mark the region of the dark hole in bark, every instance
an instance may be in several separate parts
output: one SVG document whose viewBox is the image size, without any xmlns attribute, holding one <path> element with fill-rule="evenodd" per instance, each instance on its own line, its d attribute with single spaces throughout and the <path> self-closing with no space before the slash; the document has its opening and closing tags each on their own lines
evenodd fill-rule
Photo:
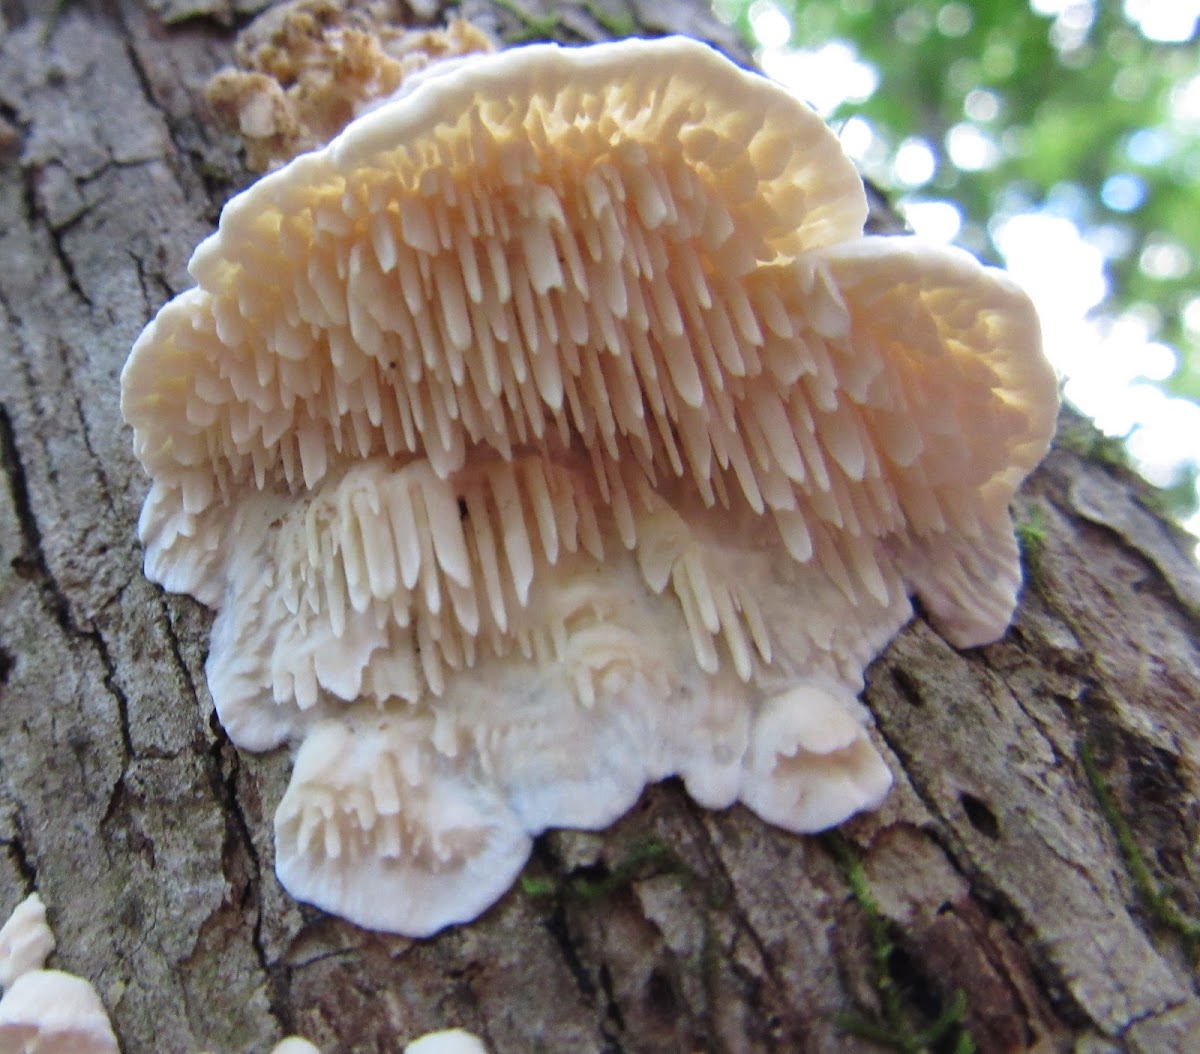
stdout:
<svg viewBox="0 0 1200 1054">
<path fill-rule="evenodd" d="M 995 840 L 1000 837 L 1000 832 L 998 819 L 989 807 L 980 799 L 970 794 L 965 793 L 960 796 L 960 802 L 968 820 L 977 831 L 989 838 Z"/>
<path fill-rule="evenodd" d="M 888 957 L 888 971 L 896 984 L 902 988 L 908 998 L 924 1017 L 934 1019 L 941 1009 L 940 1000 L 934 986 L 919 962 L 903 946 L 896 946 Z"/>
<path fill-rule="evenodd" d="M 664 1022 L 673 1022 L 680 1013 L 679 1001 L 670 977 L 661 969 L 655 969 L 649 974 L 644 991 L 644 998 L 647 1011 L 657 1019 Z"/>
<path fill-rule="evenodd" d="M 903 698 L 914 707 L 922 707 L 924 703 L 920 686 L 916 680 L 908 671 L 901 667 L 897 667 L 892 670 L 893 682 Z"/>
<path fill-rule="evenodd" d="M 38 567 L 35 561 L 29 557 L 22 554 L 13 558 L 10 565 L 16 575 L 23 580 L 28 581 L 33 581 L 37 579 L 38 575 Z"/>
<path fill-rule="evenodd" d="M 1183 790 L 1179 772 L 1179 759 L 1165 749 L 1139 741 L 1130 742 L 1129 765 L 1131 789 L 1134 796 L 1144 802 L 1174 805 Z"/>
<path fill-rule="evenodd" d="M 937 1020 L 945 1010 L 950 996 L 929 972 L 928 965 L 919 954 L 915 954 L 901 944 L 897 944 L 888 957 L 887 966 L 890 976 L 902 993 L 906 1002 L 916 1010 L 922 1024 L 929 1024 Z M 946 1034 L 928 1045 L 922 1045 L 918 1048 L 931 1054 L 958 1054 L 965 1049 L 962 1045 L 963 1034 L 960 1028 L 951 1028 Z M 893 935 L 894 939 L 900 940 L 899 933 Z M 906 1046 L 898 1049 L 919 1049 Z"/>
<path fill-rule="evenodd" d="M 0 646 L 0 685 L 6 684 L 15 663 L 12 655 L 2 646 Z"/>
</svg>

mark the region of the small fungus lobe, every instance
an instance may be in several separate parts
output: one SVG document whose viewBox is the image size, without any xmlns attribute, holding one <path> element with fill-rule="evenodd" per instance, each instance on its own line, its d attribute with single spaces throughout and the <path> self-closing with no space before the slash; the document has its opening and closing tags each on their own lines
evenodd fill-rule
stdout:
<svg viewBox="0 0 1200 1054">
<path fill-rule="evenodd" d="M 458 1028 L 454 1028 L 426 1034 L 405 1045 L 404 1054 L 488 1054 L 487 1050 L 480 1039 L 468 1031 Z"/>
<path fill-rule="evenodd" d="M 321 1054 L 319 1048 L 309 1041 L 299 1036 L 291 1036 L 285 1038 L 273 1048 L 271 1054 Z"/>
<path fill-rule="evenodd" d="M 123 373 L 122 407 L 152 485 L 139 524 L 149 578 L 217 609 L 206 675 L 219 716 L 233 743 L 250 750 L 297 746 L 294 772 L 275 819 L 278 876 L 292 894 L 367 927 L 417 936 L 475 917 L 507 889 L 527 858 L 532 836 L 552 825 L 602 829 L 628 810 L 647 783 L 678 775 L 697 802 L 718 809 L 739 801 L 790 831 L 817 831 L 879 804 L 891 781 L 857 698 L 866 665 L 912 615 L 911 596 L 954 645 L 974 646 L 1002 635 L 1015 607 L 1021 572 L 1007 503 L 1049 446 L 1058 400 L 1030 301 L 1008 278 L 959 250 L 903 237 L 863 237 L 867 206 L 860 178 L 827 126 L 787 92 L 684 37 L 569 48 L 539 45 L 432 65 L 321 149 L 300 156 L 232 200 L 189 264 L 196 285 L 166 305 L 138 338 Z"/>
<path fill-rule="evenodd" d="M 41 969 L 55 946 L 55 940 L 46 920 L 46 910 L 39 894 L 32 893 L 16 907 L 8 919 L 0 929 L 0 987 L 7 989 L 20 976 L 31 971 Z"/>
<path fill-rule="evenodd" d="M 43 968 L 56 943 L 46 921 L 45 907 L 36 892 L 21 902 L 0 931 L 0 984 L 6 989 L 0 1003 L 0 1054 L 119 1054 L 119 1048 L 106 1012 L 94 987 L 85 979 L 69 973 Z"/>
</svg>

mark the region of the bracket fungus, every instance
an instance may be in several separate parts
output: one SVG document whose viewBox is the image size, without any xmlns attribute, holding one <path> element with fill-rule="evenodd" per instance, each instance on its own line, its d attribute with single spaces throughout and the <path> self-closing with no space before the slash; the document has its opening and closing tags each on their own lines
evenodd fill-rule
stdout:
<svg viewBox="0 0 1200 1054">
<path fill-rule="evenodd" d="M 299 745 L 293 776 L 275 817 L 278 876 L 294 895 L 368 927 L 420 936 L 474 917 L 510 887 L 536 833 L 550 826 L 603 828 L 629 809 L 646 783 L 676 774 L 707 808 L 741 802 L 792 831 L 820 830 L 879 803 L 891 782 L 857 699 L 866 665 L 911 616 L 914 594 L 938 629 L 960 647 L 997 639 L 1012 616 L 1021 574 L 1007 502 L 1049 446 L 1058 400 L 1031 303 L 1004 275 L 951 248 L 863 234 L 867 206 L 860 178 L 821 119 L 783 89 L 684 37 L 566 48 L 542 44 L 433 66 L 323 147 L 268 175 L 233 200 L 189 264 L 196 285 L 165 306 L 137 340 L 123 374 L 122 408 L 153 483 L 139 523 L 149 577 L 217 609 L 206 673 L 219 717 L 234 743 L 251 750 Z"/>
</svg>

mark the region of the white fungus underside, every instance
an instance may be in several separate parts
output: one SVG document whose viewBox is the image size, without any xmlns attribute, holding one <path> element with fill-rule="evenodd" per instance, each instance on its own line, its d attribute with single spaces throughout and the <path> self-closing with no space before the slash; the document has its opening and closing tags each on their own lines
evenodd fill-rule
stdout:
<svg viewBox="0 0 1200 1054">
<path fill-rule="evenodd" d="M 783 92 L 689 41 L 671 40 L 565 51 L 543 46 L 469 61 L 354 123 L 335 143 L 264 179 L 231 203 L 190 264 L 199 285 L 169 303 L 138 339 L 123 376 L 123 410 L 135 428 L 135 451 L 156 479 L 139 525 L 150 577 L 219 608 L 207 673 L 219 714 L 235 743 L 253 750 L 305 739 L 276 822 L 279 875 L 295 894 L 368 926 L 417 934 L 474 916 L 504 890 L 527 856 L 529 836 L 551 825 L 602 827 L 628 809 L 646 782 L 679 773 L 696 799 L 715 808 L 741 799 L 776 824 L 818 830 L 878 801 L 889 781 L 853 701 L 866 664 L 910 615 L 913 593 L 955 644 L 994 640 L 1010 619 L 1021 574 L 1006 503 L 1047 446 L 1057 400 L 1029 302 L 1005 279 L 959 251 L 860 235 L 866 207 L 857 175 L 819 119 Z"/>
</svg>

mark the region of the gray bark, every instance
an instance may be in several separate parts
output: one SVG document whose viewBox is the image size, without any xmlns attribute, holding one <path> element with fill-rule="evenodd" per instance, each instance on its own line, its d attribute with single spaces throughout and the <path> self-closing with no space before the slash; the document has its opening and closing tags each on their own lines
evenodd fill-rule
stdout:
<svg viewBox="0 0 1200 1054">
<path fill-rule="evenodd" d="M 179 4 L 149 10 L 134 0 L 71 3 L 53 25 L 33 0 L 0 2 L 0 901 L 3 916 L 30 890 L 41 891 L 60 944 L 52 963 L 95 982 L 126 1052 L 260 1050 L 297 1031 L 327 1050 L 394 1050 L 420 1032 L 457 1023 L 482 1034 L 494 1052 L 865 1052 L 881 1048 L 848 1032 L 844 1015 L 879 1019 L 890 999 L 918 1026 L 965 992 L 964 1022 L 979 1050 L 1182 1051 L 1200 1049 L 1200 1012 L 1193 950 L 1140 895 L 1079 758 L 1088 743 L 1152 873 L 1183 911 L 1199 911 L 1200 578 L 1179 535 L 1146 506 L 1146 489 L 1123 472 L 1060 445 L 1022 492 L 1015 514 L 1044 524 L 1031 581 L 1011 632 L 998 644 L 961 654 L 917 618 L 870 669 L 866 697 L 898 784 L 883 810 L 845 826 L 842 839 L 789 837 L 741 809 L 704 813 L 673 783 L 651 788 L 627 818 L 601 836 L 560 833 L 541 838 L 527 872 L 542 888 L 513 890 L 478 922 L 420 942 L 371 934 L 289 900 L 273 877 L 270 820 L 290 769 L 286 752 L 255 756 L 233 750 L 213 716 L 202 670 L 211 614 L 186 597 L 166 595 L 143 579 L 134 526 L 146 487 L 118 412 L 118 377 L 132 338 L 165 300 L 186 286 L 185 260 L 245 176 L 233 143 L 216 131 L 200 100 L 204 80 L 229 57 L 233 33 L 221 25 L 244 5 L 210 0 L 205 19 L 167 24 Z M 640 1 L 623 7 L 651 30 L 679 29 L 735 44 L 694 2 Z M 894 950 L 888 956 L 847 881 L 847 858 L 859 859 Z M 514 21 L 476 2 L 468 11 L 503 31 Z M 595 18 L 572 7 L 567 25 L 600 36 Z"/>
</svg>

